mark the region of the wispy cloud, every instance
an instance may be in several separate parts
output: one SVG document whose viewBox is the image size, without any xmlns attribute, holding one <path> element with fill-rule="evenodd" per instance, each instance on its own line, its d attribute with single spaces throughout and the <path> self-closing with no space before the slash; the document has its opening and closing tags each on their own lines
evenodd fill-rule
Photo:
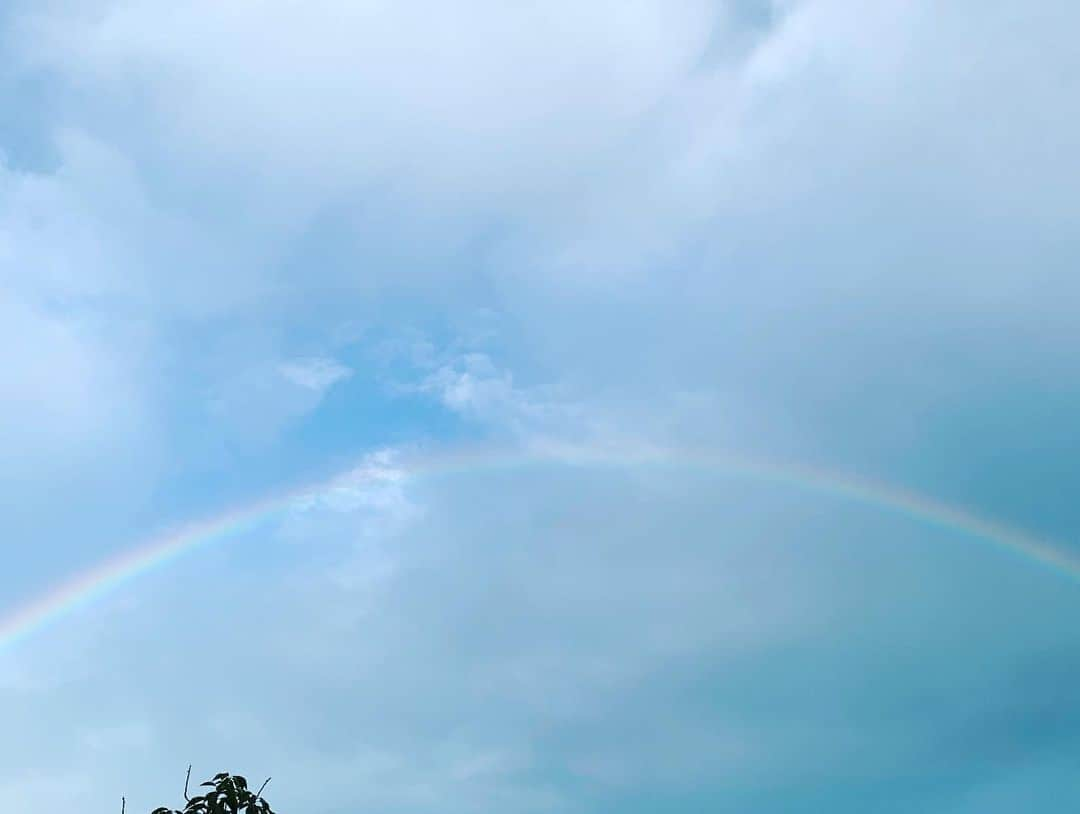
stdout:
<svg viewBox="0 0 1080 814">
<path fill-rule="evenodd" d="M 332 359 L 320 358 L 305 359 L 282 363 L 278 368 L 281 374 L 288 380 L 302 387 L 321 393 L 336 383 L 351 377 L 354 373 L 351 369 Z"/>
</svg>

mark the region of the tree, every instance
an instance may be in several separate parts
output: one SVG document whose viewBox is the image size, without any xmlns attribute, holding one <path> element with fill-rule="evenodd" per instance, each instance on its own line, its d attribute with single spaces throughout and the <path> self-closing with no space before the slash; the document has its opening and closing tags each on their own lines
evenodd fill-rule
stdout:
<svg viewBox="0 0 1080 814">
<path fill-rule="evenodd" d="M 209 787 L 205 793 L 194 797 L 187 796 L 191 770 L 189 765 L 184 787 L 185 806 L 181 811 L 162 807 L 153 810 L 152 814 L 275 814 L 261 794 L 270 779 L 269 777 L 254 794 L 249 790 L 246 778 L 240 775 L 232 775 L 228 773 L 220 773 L 214 776 L 211 781 L 202 783 L 199 787 Z M 126 808 L 126 801 L 122 801 L 122 814 Z"/>
</svg>

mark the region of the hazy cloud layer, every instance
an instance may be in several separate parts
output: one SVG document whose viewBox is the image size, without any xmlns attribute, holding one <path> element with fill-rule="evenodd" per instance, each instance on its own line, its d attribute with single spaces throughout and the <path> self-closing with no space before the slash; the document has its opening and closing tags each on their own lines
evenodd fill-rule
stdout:
<svg viewBox="0 0 1080 814">
<path fill-rule="evenodd" d="M 491 811 L 1014 811 L 1077 802 L 1075 685 L 1077 587 L 961 535 L 858 506 L 693 471 L 460 465 L 425 474 L 405 468 L 421 450 L 503 446 L 503 462 L 562 444 L 746 449 L 848 470 L 903 484 L 1072 544 L 1080 525 L 1070 490 L 1078 471 L 1077 255 L 1078 15 L 1070 4 L 801 1 L 548 3 L 531 9 L 494 3 L 49 1 L 10 3 L 0 14 L 0 441 L 5 451 L 0 608 L 16 607 L 66 576 L 173 524 L 275 493 L 303 494 L 289 512 L 229 545 L 194 555 L 0 655 L 0 710 L 21 737 L 7 741 L 0 790 L 16 809 L 165 803 L 185 765 L 271 774 L 282 810 Z M 185 661 L 214 643 L 224 648 L 218 667 Z M 295 488 L 345 471 L 328 493 Z"/>
</svg>

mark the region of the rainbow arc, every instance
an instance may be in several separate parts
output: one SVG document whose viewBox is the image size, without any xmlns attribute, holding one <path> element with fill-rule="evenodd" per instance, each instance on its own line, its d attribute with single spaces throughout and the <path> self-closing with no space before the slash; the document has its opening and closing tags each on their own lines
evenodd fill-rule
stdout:
<svg viewBox="0 0 1080 814">
<path fill-rule="evenodd" d="M 381 471 L 409 481 L 437 475 L 457 475 L 552 464 L 576 467 L 612 467 L 618 469 L 654 466 L 700 469 L 786 487 L 890 511 L 932 526 L 963 534 L 974 541 L 1004 551 L 1080 584 L 1080 556 L 1061 545 L 1010 527 L 970 511 L 909 490 L 820 468 L 740 455 L 625 447 L 606 449 L 564 447 L 541 450 L 460 450 L 402 457 L 391 464 L 383 462 Z M 355 488 L 357 467 L 339 476 L 289 490 L 154 537 L 63 582 L 42 595 L 0 616 L 0 651 L 36 635 L 54 623 L 137 580 L 207 546 L 221 544 L 313 500 Z"/>
</svg>

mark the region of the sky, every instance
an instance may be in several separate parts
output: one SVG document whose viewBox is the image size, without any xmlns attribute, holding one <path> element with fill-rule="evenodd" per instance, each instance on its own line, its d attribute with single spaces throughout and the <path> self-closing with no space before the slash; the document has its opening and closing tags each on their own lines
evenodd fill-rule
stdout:
<svg viewBox="0 0 1080 814">
<path fill-rule="evenodd" d="M 180 802 L 184 771 L 274 776 L 265 794 L 285 814 L 784 812 L 978 814 L 1080 808 L 1080 568 L 1049 567 L 991 538 L 990 523 L 1042 541 L 1065 560 L 1080 557 L 1080 324 L 1080 209 L 1080 61 L 1075 3 L 900 0 L 549 0 L 543 3 L 409 0 L 7 0 L 0 9 L 0 625 L 0 797 L 11 811 L 143 811 Z M 194 543 L 102 581 L 109 566 L 150 550 L 178 528 Z M 935 521 L 932 505 L 980 522 Z M 74 580 L 80 602 L 56 599 Z"/>
</svg>

